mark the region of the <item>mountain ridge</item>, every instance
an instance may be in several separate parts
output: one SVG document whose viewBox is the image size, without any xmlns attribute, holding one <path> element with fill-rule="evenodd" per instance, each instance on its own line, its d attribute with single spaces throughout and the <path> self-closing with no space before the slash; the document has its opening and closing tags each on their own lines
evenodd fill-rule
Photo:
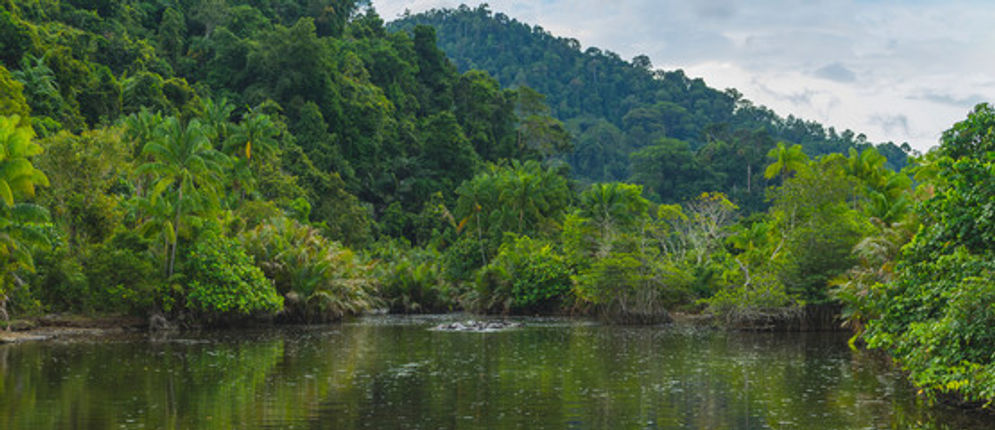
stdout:
<svg viewBox="0 0 995 430">
<path fill-rule="evenodd" d="M 709 155 L 730 151 L 715 142 L 731 143 L 736 160 L 754 172 L 763 168 L 766 153 L 780 141 L 801 145 L 806 153 L 812 157 L 874 146 L 887 158 L 889 167 L 896 171 L 905 166 L 911 147 L 888 142 L 874 145 L 865 136 L 849 130 L 839 132 L 834 128 L 792 116 L 782 117 L 771 109 L 753 103 L 735 89 L 718 90 L 707 85 L 703 79 L 688 76 L 680 69 L 669 71 L 654 69 L 650 58 L 642 54 L 628 61 L 611 51 L 592 46 L 584 49 L 577 39 L 556 36 L 539 26 L 522 22 L 503 13 L 491 11 L 487 4 L 474 8 L 464 5 L 454 9 L 434 9 L 416 14 L 406 14 L 387 25 L 391 31 L 409 31 L 419 24 L 436 27 L 440 49 L 446 53 L 461 72 L 473 69 L 485 70 L 507 88 L 527 86 L 545 95 L 553 115 L 565 123 L 574 137 L 575 152 L 568 158 L 578 177 L 587 181 L 630 180 L 636 175 L 632 170 L 632 154 L 665 138 L 686 141 L 700 163 Z M 708 182 L 720 189 L 730 189 L 733 183 L 719 184 L 730 172 L 718 170 Z M 754 183 L 746 184 L 752 192 Z M 763 199 L 755 194 L 751 200 Z"/>
</svg>

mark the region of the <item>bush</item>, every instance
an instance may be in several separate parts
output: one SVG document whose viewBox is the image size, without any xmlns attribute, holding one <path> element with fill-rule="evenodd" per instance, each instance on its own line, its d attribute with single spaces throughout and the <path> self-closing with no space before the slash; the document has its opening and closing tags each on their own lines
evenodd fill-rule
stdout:
<svg viewBox="0 0 995 430">
<path fill-rule="evenodd" d="M 378 304 L 373 294 L 374 284 L 371 266 L 362 262 L 352 251 L 322 236 L 318 230 L 286 217 L 281 216 L 272 218 L 245 232 L 240 237 L 247 250 L 268 278 L 273 281 L 277 292 L 286 298 L 284 317 L 299 321 L 313 322 L 337 320 L 347 315 L 357 314 Z"/>
<path fill-rule="evenodd" d="M 594 305 L 602 317 L 612 321 L 627 323 L 651 323 L 668 321 L 670 318 L 666 307 L 674 305 L 679 297 L 686 296 L 692 279 L 686 272 L 664 260 L 644 257 L 637 253 L 615 252 L 595 261 L 589 267 L 582 270 L 574 277 L 576 294 L 582 300 Z"/>
<path fill-rule="evenodd" d="M 283 300 L 277 293 L 272 284 L 258 267 L 254 266 L 252 259 L 237 241 L 208 230 L 202 235 L 189 252 L 183 272 L 188 282 L 185 291 L 185 306 L 196 318 L 208 322 L 219 322 L 272 315 L 283 309 Z"/>
<path fill-rule="evenodd" d="M 459 292 L 445 277 L 443 267 L 440 263 L 443 256 L 433 248 L 414 248 L 395 242 L 380 242 L 374 248 L 374 254 L 379 260 L 377 267 L 377 278 L 380 285 L 380 294 L 391 313 L 417 313 L 448 312 L 458 308 Z"/>
<path fill-rule="evenodd" d="M 84 262 L 83 272 L 86 277 L 95 310 L 114 311 L 144 315 L 154 307 L 155 289 L 162 277 L 162 270 L 156 263 L 156 259 L 149 252 L 150 242 L 133 232 L 116 233 L 108 242 L 94 247 L 88 252 Z"/>
<path fill-rule="evenodd" d="M 726 326 L 735 327 L 766 328 L 775 323 L 787 320 L 800 314 L 802 307 L 796 304 L 786 290 L 783 283 L 779 281 L 773 273 L 761 271 L 753 276 L 749 282 L 744 282 L 740 280 L 733 285 L 719 291 L 712 297 L 700 301 L 707 305 L 708 312 L 723 320 Z"/>
<path fill-rule="evenodd" d="M 568 297 L 572 283 L 570 278 L 571 272 L 563 256 L 555 252 L 550 243 L 524 236 L 513 238 L 501 246 L 498 254 L 491 263 L 477 273 L 476 291 L 478 295 L 475 307 L 482 311 L 517 312 L 515 313 L 555 311 Z"/>
<path fill-rule="evenodd" d="M 995 397 L 995 357 L 992 352 L 995 339 L 995 284 L 991 278 L 995 270 L 995 258 L 970 254 L 965 247 L 959 247 L 949 254 L 910 263 L 925 246 L 920 236 L 906 250 L 898 279 L 890 285 L 875 284 L 869 295 L 876 318 L 869 319 L 864 337 L 869 346 L 886 349 L 909 374 L 909 378 L 929 396 L 939 393 L 954 394 L 965 400 L 973 402 L 991 402 Z"/>
</svg>

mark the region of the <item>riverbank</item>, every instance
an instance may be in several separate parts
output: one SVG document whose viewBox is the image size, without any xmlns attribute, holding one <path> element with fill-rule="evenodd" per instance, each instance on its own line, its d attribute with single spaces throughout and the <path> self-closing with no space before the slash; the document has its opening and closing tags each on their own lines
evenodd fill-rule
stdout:
<svg viewBox="0 0 995 430">
<path fill-rule="evenodd" d="M 0 344 L 7 344 L 71 338 L 103 338 L 110 335 L 141 331 L 147 329 L 148 321 L 142 318 L 123 316 L 102 316 L 96 317 L 77 315 L 47 315 L 42 317 L 14 320 L 9 322 L 9 330 L 0 330 Z"/>
</svg>

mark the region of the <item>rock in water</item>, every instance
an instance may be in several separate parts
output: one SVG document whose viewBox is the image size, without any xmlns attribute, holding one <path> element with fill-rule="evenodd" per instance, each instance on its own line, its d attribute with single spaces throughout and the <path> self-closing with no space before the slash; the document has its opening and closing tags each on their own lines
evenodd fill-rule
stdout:
<svg viewBox="0 0 995 430">
<path fill-rule="evenodd" d="M 463 322 L 442 323 L 434 328 L 435 330 L 446 331 L 484 332 L 489 332 L 498 331 L 510 328 L 522 327 L 521 323 L 506 321 L 480 321 L 471 320 Z"/>
<path fill-rule="evenodd" d="M 152 315 L 149 319 L 149 330 L 154 332 L 163 331 L 167 331 L 172 330 L 175 328 L 162 314 L 157 313 Z"/>
</svg>

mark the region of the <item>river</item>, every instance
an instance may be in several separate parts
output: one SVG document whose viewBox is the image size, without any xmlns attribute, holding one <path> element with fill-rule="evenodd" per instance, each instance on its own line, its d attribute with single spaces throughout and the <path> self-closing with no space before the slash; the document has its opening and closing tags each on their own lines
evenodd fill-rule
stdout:
<svg viewBox="0 0 995 430">
<path fill-rule="evenodd" d="M 995 427 L 992 418 L 941 406 L 926 407 L 897 373 L 872 354 L 848 349 L 845 334 L 725 332 L 680 326 L 620 327 L 567 319 L 524 319 L 524 327 L 489 333 L 444 332 L 430 329 L 439 323 L 467 318 L 454 316 L 406 317 L 376 316 L 330 326 L 187 333 L 153 337 L 137 335 L 95 340 L 78 339 L 0 346 L 0 429 L 389 429 L 522 428 L 589 429 L 985 429 Z"/>
</svg>

